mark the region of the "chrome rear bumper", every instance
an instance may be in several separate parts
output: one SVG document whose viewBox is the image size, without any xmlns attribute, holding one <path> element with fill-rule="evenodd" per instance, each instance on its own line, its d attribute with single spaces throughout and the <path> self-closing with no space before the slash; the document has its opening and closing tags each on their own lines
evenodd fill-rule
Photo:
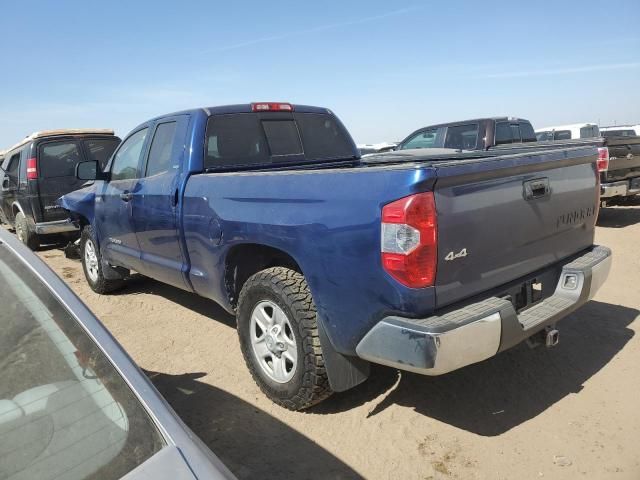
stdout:
<svg viewBox="0 0 640 480">
<path fill-rule="evenodd" d="M 494 356 L 504 345 L 506 335 L 511 337 L 507 342 L 509 346 L 519 342 L 566 316 L 591 299 L 607 278 L 611 265 L 611 250 L 599 245 L 584 255 L 564 265 L 553 295 L 518 314 L 510 301 L 503 298 L 493 297 L 444 314 L 423 319 L 413 319 L 394 316 L 385 318 L 376 324 L 357 345 L 356 350 L 359 357 L 369 361 L 427 375 L 440 375 Z"/>
</svg>

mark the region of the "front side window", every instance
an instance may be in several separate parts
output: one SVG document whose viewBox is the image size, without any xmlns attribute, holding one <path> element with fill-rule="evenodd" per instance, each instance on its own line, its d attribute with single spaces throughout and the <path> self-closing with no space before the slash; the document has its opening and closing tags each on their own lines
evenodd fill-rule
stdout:
<svg viewBox="0 0 640 480">
<path fill-rule="evenodd" d="M 87 334 L 83 328 L 40 279 L 5 247 L 0 246 L 0 279 L 4 287 L 0 291 L 0 332 L 0 455 L 0 479 L 42 479 L 116 480 L 122 477 L 164 447 L 165 441 L 144 408 L 103 352 Z"/>
<path fill-rule="evenodd" d="M 89 158 L 86 160 L 98 161 L 100 169 L 104 171 L 111 156 L 119 144 L 119 139 L 115 138 L 107 139 L 92 139 L 84 140 L 84 144 Z"/>
<path fill-rule="evenodd" d="M 540 132 L 536 132 L 536 140 L 539 141 L 549 141 L 553 140 L 553 131 L 544 131 Z"/>
<path fill-rule="evenodd" d="M 151 145 L 147 164 L 146 175 L 147 177 L 170 171 L 171 165 L 172 153 L 176 128 L 176 122 L 169 122 L 163 123 L 157 126 Z"/>
<path fill-rule="evenodd" d="M 554 132 L 554 140 L 569 140 L 573 137 L 570 130 L 557 130 L 555 131 Z"/>
<path fill-rule="evenodd" d="M 46 143 L 40 146 L 38 160 L 40 173 L 43 178 L 72 177 L 75 175 L 75 167 L 82 159 L 78 145 L 75 141 L 65 141 L 63 142 L 56 142 Z"/>
<path fill-rule="evenodd" d="M 19 170 L 20 162 L 20 151 L 11 156 L 6 169 L 8 175 L 13 181 L 17 180 Z"/>
<path fill-rule="evenodd" d="M 401 147 L 401 150 L 410 149 L 432 148 L 436 146 L 437 129 L 430 129 L 418 133 L 405 142 Z"/>
<path fill-rule="evenodd" d="M 118 150 L 114 158 L 111 173 L 111 180 L 122 180 L 139 178 L 139 171 L 140 159 L 148 130 L 148 128 L 144 128 L 127 138 Z"/>
<path fill-rule="evenodd" d="M 461 149 L 465 149 L 467 150 L 476 148 L 478 132 L 478 124 L 469 124 L 467 125 L 461 125 L 447 128 L 446 137 L 444 147 L 446 148 Z"/>
</svg>

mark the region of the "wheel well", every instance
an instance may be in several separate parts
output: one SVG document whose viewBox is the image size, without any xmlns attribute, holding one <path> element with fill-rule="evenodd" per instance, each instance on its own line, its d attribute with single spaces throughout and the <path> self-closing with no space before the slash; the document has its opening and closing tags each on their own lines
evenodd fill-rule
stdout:
<svg viewBox="0 0 640 480">
<path fill-rule="evenodd" d="M 283 251 L 272 247 L 256 244 L 244 244 L 233 247 L 227 255 L 225 263 L 225 284 L 231 304 L 235 307 L 241 290 L 245 282 L 254 274 L 262 270 L 273 267 L 285 267 L 303 273 L 296 261 L 290 255 Z"/>
</svg>

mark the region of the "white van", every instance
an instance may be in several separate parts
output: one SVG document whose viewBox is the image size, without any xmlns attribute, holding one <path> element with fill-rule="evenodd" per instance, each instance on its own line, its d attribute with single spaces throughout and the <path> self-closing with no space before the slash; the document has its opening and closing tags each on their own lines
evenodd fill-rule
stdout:
<svg viewBox="0 0 640 480">
<path fill-rule="evenodd" d="M 596 123 L 580 123 L 578 124 L 571 124 L 549 127 L 541 128 L 535 130 L 537 141 L 556 140 L 565 140 L 585 138 L 600 137 L 600 131 Z"/>
</svg>

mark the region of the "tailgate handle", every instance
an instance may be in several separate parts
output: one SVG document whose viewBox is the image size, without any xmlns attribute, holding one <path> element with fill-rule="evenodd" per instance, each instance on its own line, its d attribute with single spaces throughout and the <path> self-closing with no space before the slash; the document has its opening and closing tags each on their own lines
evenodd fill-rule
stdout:
<svg viewBox="0 0 640 480">
<path fill-rule="evenodd" d="M 546 197 L 550 195 L 551 191 L 548 178 L 543 178 L 541 179 L 536 179 L 527 181 L 523 183 L 524 192 L 523 192 L 525 200 L 530 200 L 542 198 Z"/>
</svg>

